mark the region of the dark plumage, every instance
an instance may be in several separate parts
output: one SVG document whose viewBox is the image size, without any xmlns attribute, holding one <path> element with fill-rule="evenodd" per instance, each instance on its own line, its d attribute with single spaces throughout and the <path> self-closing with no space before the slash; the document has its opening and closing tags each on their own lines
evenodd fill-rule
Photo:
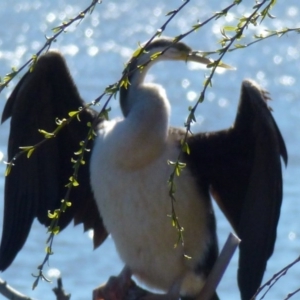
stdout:
<svg viewBox="0 0 300 300">
<path fill-rule="evenodd" d="M 11 264 L 19 250 L 23 247 L 29 233 L 33 220 L 36 216 L 42 224 L 48 226 L 51 221 L 48 217 L 48 210 L 53 210 L 60 207 L 60 202 L 66 194 L 66 186 L 73 171 L 70 159 L 79 148 L 79 142 L 86 137 L 88 130 L 86 123 L 96 118 L 97 112 L 88 109 L 81 114 L 81 122 L 72 122 L 54 139 L 49 140 L 35 152 L 29 160 L 24 154 L 16 162 L 10 175 L 5 178 L 5 198 L 3 230 L 0 252 L 0 269 L 4 270 Z M 56 128 L 55 119 L 68 117 L 68 111 L 76 111 L 83 104 L 65 63 L 60 54 L 55 52 L 49 52 L 40 58 L 34 71 L 26 73 L 17 85 L 7 102 L 2 115 L 2 123 L 11 117 L 11 126 L 8 147 L 8 162 L 20 151 L 19 146 L 34 145 L 43 139 L 43 135 L 37 131 L 41 129 L 51 132 Z M 85 230 L 95 229 L 94 242 L 95 247 L 100 245 L 107 235 L 104 228 L 91 191 L 89 180 L 89 166 L 80 167 L 79 177 L 80 185 L 71 192 L 72 205 L 61 217 L 59 225 L 63 230 L 73 218 L 76 224 L 83 223 Z M 86 159 L 89 161 L 90 153 L 86 152 Z M 89 146 L 92 147 L 92 140 Z"/>
</svg>

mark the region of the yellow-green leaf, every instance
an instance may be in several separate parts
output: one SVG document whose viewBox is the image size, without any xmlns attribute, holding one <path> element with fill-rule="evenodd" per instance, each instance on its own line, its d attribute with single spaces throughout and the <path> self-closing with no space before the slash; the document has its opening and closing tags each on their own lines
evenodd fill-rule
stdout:
<svg viewBox="0 0 300 300">
<path fill-rule="evenodd" d="M 56 210 L 52 213 L 51 212 L 49 209 L 48 214 L 48 218 L 53 219 L 57 219 L 58 218 L 58 214 Z"/>
<path fill-rule="evenodd" d="M 47 254 L 53 254 L 53 253 L 50 246 L 46 246 L 45 251 Z"/>
<path fill-rule="evenodd" d="M 190 154 L 190 149 L 187 142 L 183 140 L 181 141 L 182 147 L 182 151 L 185 153 Z"/>
<path fill-rule="evenodd" d="M 69 179 L 73 186 L 79 186 L 79 184 L 77 180 L 76 180 L 72 175 Z"/>
<path fill-rule="evenodd" d="M 235 31 L 236 29 L 236 27 L 234 26 L 225 26 L 224 25 L 223 30 L 228 31 Z"/>
<path fill-rule="evenodd" d="M 143 48 L 137 48 L 139 49 L 135 50 L 132 56 L 133 57 L 138 57 L 140 55 L 142 55 L 140 54 L 144 51 Z"/>
<path fill-rule="evenodd" d="M 80 149 L 76 152 L 74 152 L 75 155 L 79 155 L 82 154 L 82 149 Z"/>
<path fill-rule="evenodd" d="M 75 159 L 71 158 L 71 162 L 75 164 L 77 163 L 77 159 L 76 161 Z"/>
<path fill-rule="evenodd" d="M 41 129 L 38 129 L 39 132 L 44 135 L 45 138 L 47 139 L 55 137 L 55 134 L 53 133 L 51 133 Z"/>
<path fill-rule="evenodd" d="M 150 59 L 153 60 L 157 59 L 162 53 L 160 50 L 159 52 L 157 52 L 151 55 Z"/>
<path fill-rule="evenodd" d="M 125 87 L 123 88 L 128 89 L 129 84 L 130 86 L 130 82 L 127 75 L 121 82 L 120 85 L 120 87 Z"/>
<path fill-rule="evenodd" d="M 72 111 L 67 114 L 71 117 L 72 117 L 80 112 L 78 111 Z"/>
<path fill-rule="evenodd" d="M 59 233 L 60 229 L 60 228 L 61 227 L 57 226 L 55 227 L 50 231 L 55 235 L 57 235 Z"/>
<path fill-rule="evenodd" d="M 13 164 L 12 163 L 8 163 L 5 171 L 5 176 L 8 176 L 10 174 L 11 170 Z"/>
<path fill-rule="evenodd" d="M 32 148 L 28 150 L 27 154 L 27 158 L 31 158 L 30 157 L 34 151 L 35 149 L 33 146 Z"/>
</svg>

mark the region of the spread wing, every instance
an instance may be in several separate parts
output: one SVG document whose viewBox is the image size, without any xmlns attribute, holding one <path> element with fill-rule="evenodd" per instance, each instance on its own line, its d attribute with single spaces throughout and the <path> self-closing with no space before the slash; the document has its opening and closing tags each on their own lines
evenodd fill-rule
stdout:
<svg viewBox="0 0 300 300">
<path fill-rule="evenodd" d="M 79 143 L 84 140 L 88 132 L 87 122 L 93 122 L 97 115 L 94 111 L 87 109 L 80 114 L 80 121 L 74 120 L 59 133 L 56 138 L 50 139 L 35 150 L 28 159 L 24 154 L 16 160 L 9 175 L 5 178 L 5 197 L 3 229 L 0 251 L 0 270 L 4 270 L 11 264 L 18 252 L 24 245 L 35 217 L 47 227 L 50 221 L 47 215 L 48 210 L 53 210 L 60 207 L 61 201 L 65 196 L 67 190 L 65 186 L 69 181 L 69 177 L 73 174 L 73 165 L 70 158 L 77 158 L 73 153 L 79 150 Z M 55 123 L 56 118 L 68 118 L 68 112 L 77 110 L 84 104 L 70 75 L 64 60 L 58 52 L 50 52 L 40 57 L 33 71 L 25 74 L 16 87 L 7 102 L 2 115 L 2 123 L 11 116 L 11 122 L 8 146 L 8 161 L 12 160 L 15 155 L 20 152 L 20 146 L 31 146 L 43 140 L 43 135 L 37 129 L 42 129 L 48 132 L 53 132 L 57 125 Z M 80 167 L 78 177 L 79 186 L 72 189 L 69 200 L 73 203 L 61 216 L 59 226 L 63 230 L 73 218 L 76 224 L 83 222 L 85 230 L 94 228 L 94 247 L 98 246 L 103 242 L 107 235 L 100 216 L 90 187 L 89 166 L 90 152 L 86 152 L 85 157 L 86 164 Z M 91 140 L 89 148 L 93 146 Z"/>
<path fill-rule="evenodd" d="M 188 142 L 191 153 L 187 158 L 188 162 L 194 173 L 204 186 L 211 189 L 212 195 L 242 241 L 240 247 L 238 281 L 242 299 L 250 299 L 254 294 L 261 283 L 268 259 L 272 254 L 276 238 L 276 230 L 279 218 L 282 199 L 282 173 L 280 156 L 287 165 L 287 153 L 283 139 L 274 119 L 267 105 L 268 94 L 250 80 L 245 80 L 242 85 L 240 102 L 236 119 L 234 124 L 230 129 L 213 133 L 200 134 L 190 137 Z"/>
</svg>

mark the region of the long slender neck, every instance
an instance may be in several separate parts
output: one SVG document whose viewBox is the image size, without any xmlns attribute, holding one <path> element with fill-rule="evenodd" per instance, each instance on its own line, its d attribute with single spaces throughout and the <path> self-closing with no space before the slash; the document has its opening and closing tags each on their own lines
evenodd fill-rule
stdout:
<svg viewBox="0 0 300 300">
<path fill-rule="evenodd" d="M 159 56 L 155 59 L 151 59 L 151 55 L 157 51 L 149 50 L 142 54 L 138 58 L 132 59 L 129 63 L 127 68 L 129 84 L 126 89 L 123 85 L 120 89 L 120 104 L 124 117 L 126 118 L 128 114 L 139 99 L 136 97 L 128 96 L 136 92 L 136 89 L 141 89 L 142 87 L 146 87 L 149 85 L 144 83 L 144 80 L 150 68 L 159 61 L 168 60 L 168 58 L 163 55 Z"/>
<path fill-rule="evenodd" d="M 129 76 L 130 84 L 127 89 L 122 88 L 120 92 L 120 103 L 125 119 L 127 140 L 128 144 L 135 149 L 135 162 L 147 160 L 148 162 L 157 157 L 165 147 L 167 140 L 169 123 L 170 109 L 170 105 L 164 89 L 160 85 L 149 83 L 144 83 L 144 79 L 147 71 L 154 64 L 151 61 L 142 71 L 142 73 L 138 70 L 133 71 Z"/>
<path fill-rule="evenodd" d="M 129 85 L 125 88 L 123 85 L 120 89 L 120 104 L 123 115 L 126 117 L 131 109 L 132 103 L 129 102 L 130 98 L 129 99 L 129 94 L 133 91 L 140 85 L 144 83 L 144 80 L 147 73 L 150 68 L 153 64 L 154 62 L 150 61 L 143 69 L 139 69 L 138 66 L 138 61 L 139 60 L 135 59 L 129 63 L 127 71 L 128 73 L 128 77 Z"/>
</svg>

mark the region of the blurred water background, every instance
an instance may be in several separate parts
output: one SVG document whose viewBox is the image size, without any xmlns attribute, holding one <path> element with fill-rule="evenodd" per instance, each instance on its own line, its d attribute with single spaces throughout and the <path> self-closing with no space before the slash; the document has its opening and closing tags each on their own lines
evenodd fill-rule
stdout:
<svg viewBox="0 0 300 300">
<path fill-rule="evenodd" d="M 213 80 L 213 88 L 208 90 L 204 103 L 199 106 L 196 117 L 198 122 L 193 128 L 194 131 L 208 131 L 222 129 L 231 125 L 235 117 L 242 78 L 252 78 L 269 90 L 273 99 L 272 104 L 275 118 L 286 142 L 289 155 L 289 166 L 283 171 L 284 179 L 284 197 L 275 251 L 269 262 L 265 276 L 266 280 L 297 257 L 300 252 L 300 184 L 300 158 L 299 151 L 300 135 L 299 100 L 300 42 L 299 35 L 292 33 L 280 38 L 272 38 L 243 50 L 235 51 L 226 55 L 225 62 L 237 67 L 236 71 L 216 74 Z M 53 46 L 64 54 L 73 76 L 84 99 L 89 102 L 101 94 L 106 86 L 115 82 L 120 78 L 124 64 L 138 44 L 150 38 L 165 21 L 167 12 L 179 7 L 181 1 L 136 0 L 118 1 L 106 1 L 97 6 L 93 14 L 88 16 L 79 24 L 73 26 L 57 39 Z M 11 71 L 12 66 L 19 67 L 29 59 L 45 42 L 45 36 L 52 36 L 51 29 L 86 8 L 91 1 L 59 0 L 44 1 L 40 0 L 2 0 L 0 8 L 0 77 Z M 62 276 L 65 289 L 72 294 L 72 299 L 91 299 L 91 290 L 111 276 L 118 273 L 123 266 L 115 251 L 113 243 L 110 237 L 97 251 L 92 249 L 91 233 L 83 233 L 82 226 L 70 226 L 55 239 L 53 256 L 46 274 L 54 279 L 59 272 Z M 172 125 L 182 126 L 187 115 L 188 107 L 195 102 L 201 90 L 204 77 L 209 72 L 191 64 L 166 62 L 156 65 L 150 72 L 148 80 L 160 82 L 166 89 L 172 105 Z M 46 236 L 46 230 L 35 221 L 25 246 L 12 266 L 0 276 L 21 292 L 36 299 L 54 299 L 51 290 L 55 285 L 42 282 L 33 292 L 31 288 L 33 281 L 32 273 L 38 273 L 36 268 L 43 260 Z M 245 1 L 228 13 L 226 17 L 210 23 L 202 29 L 188 36 L 184 41 L 194 48 L 206 51 L 217 49 L 217 42 L 220 38 L 220 28 L 225 25 L 234 26 L 237 22 L 237 17 L 250 12 L 255 1 Z M 189 3 L 167 27 L 165 34 L 171 36 L 186 32 L 199 20 L 204 21 L 216 11 L 226 7 L 231 1 L 212 1 L 197 0 Z M 262 33 L 266 27 L 276 30 L 285 27 L 300 27 L 300 9 L 299 0 L 279 1 L 272 13 L 276 18 L 267 20 L 258 27 L 250 26 L 245 34 L 250 37 L 255 34 Z M 296 265 L 271 290 L 266 299 L 284 299 L 287 294 L 299 288 L 300 266 Z M 237 258 L 236 253 L 218 289 L 220 298 L 234 300 L 239 298 L 236 282 Z M 219 239 L 222 246 L 231 229 L 222 214 L 217 210 Z M 0 150 L 4 155 L 5 160 L 9 121 L 0 127 Z M 19 75 L 0 95 L 0 111 L 2 111 L 5 101 L 20 77 Z M 2 221 L 4 172 L 6 166 L 0 163 L 0 218 Z M 111 117 L 120 116 L 117 100 L 113 99 Z M 300 299 L 300 294 L 294 298 Z"/>
</svg>

